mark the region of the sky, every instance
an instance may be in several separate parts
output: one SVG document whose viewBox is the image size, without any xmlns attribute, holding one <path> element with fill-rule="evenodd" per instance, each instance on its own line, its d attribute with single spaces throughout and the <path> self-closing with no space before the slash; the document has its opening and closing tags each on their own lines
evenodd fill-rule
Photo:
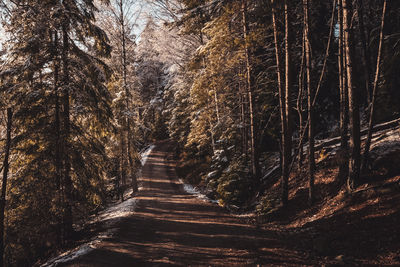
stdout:
<svg viewBox="0 0 400 267">
<path fill-rule="evenodd" d="M 155 8 L 148 3 L 148 1 L 144 0 L 137 0 L 133 12 L 137 12 L 140 8 L 141 10 L 141 15 L 139 19 L 137 21 L 137 25 L 134 29 L 134 34 L 138 37 L 136 41 L 140 41 L 140 35 L 144 28 L 149 17 L 157 18 L 158 17 L 156 13 L 158 13 Z M 4 49 L 3 48 L 3 44 L 6 40 L 6 35 L 2 24 L 0 24 L 0 50 Z"/>
</svg>

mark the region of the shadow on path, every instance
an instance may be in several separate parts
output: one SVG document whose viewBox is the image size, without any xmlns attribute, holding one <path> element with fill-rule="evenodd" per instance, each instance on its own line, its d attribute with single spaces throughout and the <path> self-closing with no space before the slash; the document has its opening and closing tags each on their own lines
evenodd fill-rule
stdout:
<svg viewBox="0 0 400 267">
<path fill-rule="evenodd" d="M 167 142 L 163 142 L 156 145 L 143 168 L 142 176 L 139 182 L 142 188 L 137 195 L 138 205 L 134 215 L 124 219 L 118 223 L 118 229 L 114 236 L 99 243 L 93 251 L 62 266 L 165 266 L 176 265 L 186 266 L 190 265 L 195 266 L 238 265 L 242 266 L 271 265 L 304 265 L 305 261 L 301 253 L 288 250 L 283 246 L 278 233 L 273 231 L 261 230 L 252 225 L 247 224 L 241 219 L 231 215 L 221 208 L 215 205 L 201 200 L 184 192 L 180 183 L 175 175 L 174 162 L 170 158 L 171 145 Z"/>
</svg>

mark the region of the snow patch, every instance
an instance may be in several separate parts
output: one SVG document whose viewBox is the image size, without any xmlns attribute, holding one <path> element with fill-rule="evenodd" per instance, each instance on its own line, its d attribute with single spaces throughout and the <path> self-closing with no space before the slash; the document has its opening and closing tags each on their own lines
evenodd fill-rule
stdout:
<svg viewBox="0 0 400 267">
<path fill-rule="evenodd" d="M 209 179 L 213 178 L 217 175 L 218 171 L 216 170 L 213 171 L 208 173 L 207 175 L 207 179 Z"/>
<path fill-rule="evenodd" d="M 96 245 L 105 239 L 112 237 L 115 232 L 118 228 L 112 228 L 113 225 L 120 220 L 125 217 L 131 216 L 136 208 L 138 200 L 134 198 L 130 198 L 125 201 L 111 206 L 106 209 L 93 217 L 88 223 L 90 224 L 95 223 L 99 223 L 104 222 L 108 230 L 102 232 L 90 241 L 81 245 L 78 247 L 71 250 L 67 251 L 60 255 L 44 263 L 41 267 L 51 267 L 58 266 L 58 264 L 69 262 L 84 255 L 89 253 L 93 250 L 96 249 Z"/>
<path fill-rule="evenodd" d="M 151 152 L 154 148 L 155 147 L 154 145 L 150 145 L 145 151 L 141 153 L 141 162 L 142 166 L 144 166 L 148 159 L 148 157 Z"/>
<path fill-rule="evenodd" d="M 51 267 L 56 266 L 59 264 L 68 262 L 73 260 L 83 255 L 87 254 L 96 248 L 96 244 L 100 242 L 100 240 L 94 240 L 92 241 L 84 244 L 72 250 L 66 252 L 53 259 L 42 265 L 40 266 L 43 267 Z"/>
<path fill-rule="evenodd" d="M 127 200 L 116 205 L 110 207 L 105 210 L 98 215 L 96 219 L 97 219 L 96 222 L 100 222 L 108 220 L 121 218 L 131 216 L 134 212 L 134 210 L 137 204 L 137 199 L 133 198 L 131 198 Z"/>
<path fill-rule="evenodd" d="M 183 188 L 186 193 L 193 195 L 202 200 L 216 204 L 219 204 L 219 201 L 217 200 L 213 200 L 209 198 L 205 195 L 203 194 L 194 187 L 191 185 L 184 183 L 182 179 L 178 180 L 183 184 Z"/>
</svg>

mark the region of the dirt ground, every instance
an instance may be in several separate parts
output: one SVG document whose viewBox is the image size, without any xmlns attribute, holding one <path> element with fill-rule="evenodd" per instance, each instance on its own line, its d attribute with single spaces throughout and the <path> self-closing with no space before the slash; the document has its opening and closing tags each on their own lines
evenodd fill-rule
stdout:
<svg viewBox="0 0 400 267">
<path fill-rule="evenodd" d="M 400 196 L 397 184 L 400 184 L 400 177 L 395 177 L 381 185 L 369 184 L 366 188 L 361 188 L 350 197 L 341 192 L 332 194 L 329 199 L 319 199 L 311 209 L 307 204 L 306 189 L 300 186 L 306 182 L 292 176 L 291 187 L 297 189 L 291 191 L 289 205 L 266 218 L 247 217 L 231 214 L 225 209 L 184 192 L 182 185 L 176 177 L 172 156 L 173 146 L 167 142 L 159 142 L 152 151 L 145 165 L 139 182 L 141 189 L 135 197 L 138 201 L 136 210 L 132 216 L 124 218 L 115 225 L 116 229 L 114 236 L 102 240 L 92 251 L 67 263 L 58 266 L 243 266 L 344 266 L 387 265 L 400 266 L 399 206 Z M 338 188 L 330 185 L 335 172 L 330 169 L 328 174 L 326 170 L 317 174 L 317 186 L 321 196 L 328 188 Z"/>
<path fill-rule="evenodd" d="M 172 149 L 168 143 L 159 143 L 153 150 L 144 167 L 140 181 L 142 188 L 137 195 L 138 205 L 134 215 L 124 219 L 118 223 L 116 234 L 96 245 L 96 249 L 72 261 L 58 266 L 209 266 L 223 266 L 236 265 L 240 266 L 275 265 L 303 265 L 312 264 L 307 258 L 305 254 L 292 248 L 288 248 L 288 240 L 283 240 L 279 231 L 263 230 L 252 224 L 247 223 L 245 219 L 229 214 L 225 209 L 197 198 L 184 192 L 181 184 L 175 175 L 174 166 L 171 153 Z"/>
</svg>

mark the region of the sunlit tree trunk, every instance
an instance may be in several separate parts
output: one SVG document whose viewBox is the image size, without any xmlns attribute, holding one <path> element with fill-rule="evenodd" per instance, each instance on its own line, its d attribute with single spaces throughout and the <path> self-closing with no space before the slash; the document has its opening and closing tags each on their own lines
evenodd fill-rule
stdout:
<svg viewBox="0 0 400 267">
<path fill-rule="evenodd" d="M 273 0 L 271 0 L 272 8 L 272 18 L 274 37 L 275 50 L 275 54 L 277 70 L 277 77 L 279 100 L 280 113 L 281 127 L 281 186 L 281 194 L 282 204 L 286 205 L 288 201 L 288 187 L 289 167 L 289 163 L 288 146 L 287 142 L 288 140 L 287 136 L 288 132 L 287 126 L 287 117 L 285 105 L 286 103 L 286 98 L 285 91 L 283 87 L 282 79 L 282 75 L 279 44 L 277 19 L 276 8 L 277 3 Z"/>
<path fill-rule="evenodd" d="M 354 79 L 353 74 L 353 31 L 351 26 L 352 12 L 353 9 L 349 0 L 342 0 L 343 8 L 343 20 L 344 42 L 344 46 L 346 62 L 347 85 L 348 89 L 349 113 L 350 139 L 350 149 L 351 153 L 349 163 L 349 174 L 347 182 L 348 189 L 352 190 L 359 179 L 361 158 L 360 151 L 360 127 L 359 106 L 359 102 L 357 93 L 357 89 L 354 84 L 353 79 Z"/>
<path fill-rule="evenodd" d="M 120 157 L 121 163 L 120 162 L 121 170 L 121 185 L 122 183 L 121 191 L 121 200 L 123 200 L 123 192 L 126 185 L 127 168 L 127 164 L 129 160 L 128 159 L 130 156 L 127 146 L 131 137 L 130 134 L 130 120 L 128 115 L 129 111 L 129 103 L 130 93 L 128 89 L 127 82 L 127 72 L 126 49 L 126 36 L 125 27 L 124 8 L 124 4 L 123 0 L 118 0 L 119 12 L 119 17 L 118 19 L 120 24 L 121 38 L 121 58 L 122 76 L 123 88 L 125 92 L 125 111 L 123 116 L 123 120 L 122 124 L 120 138 L 121 136 L 121 153 Z"/>
<path fill-rule="evenodd" d="M 315 164 L 315 160 L 314 135 L 314 121 L 313 117 L 314 115 L 313 108 L 314 110 L 313 99 L 314 93 L 311 84 L 311 47 L 310 42 L 309 19 L 309 0 L 303 0 L 304 20 L 305 49 L 306 76 L 307 94 L 308 118 L 308 139 L 309 143 L 308 148 L 308 167 L 309 189 L 309 202 L 313 204 L 314 198 L 314 180 Z"/>
<path fill-rule="evenodd" d="M 253 176 L 256 177 L 259 175 L 258 170 L 258 159 L 256 159 L 256 148 L 255 143 L 256 145 L 255 117 L 254 106 L 253 87 L 252 83 L 251 70 L 250 53 L 248 45 L 248 38 L 249 30 L 247 18 L 247 0 L 242 0 L 242 20 L 243 32 L 245 51 L 246 64 L 247 80 L 247 91 L 249 106 L 248 105 L 249 110 L 250 128 L 250 142 L 251 148 L 250 146 L 251 154 L 251 168 Z"/>
<path fill-rule="evenodd" d="M 3 170 L 3 174 L 1 191 L 0 204 L 0 267 L 4 266 L 4 254 L 5 240 L 4 236 L 5 230 L 4 232 L 5 210 L 6 200 L 7 184 L 9 168 L 9 158 L 11 146 L 11 142 L 12 120 L 13 112 L 11 108 L 7 108 L 7 127 L 6 132 L 7 130 L 6 142 L 4 150 L 4 154 L 5 154 L 2 168 Z"/>
<path fill-rule="evenodd" d="M 338 70 L 339 82 L 340 104 L 340 127 L 341 143 L 339 157 L 339 171 L 337 179 L 340 184 L 344 184 L 345 178 L 347 177 L 349 169 L 348 164 L 348 140 L 347 136 L 348 132 L 348 103 L 347 98 L 348 94 L 347 92 L 345 60 L 345 54 L 343 42 L 343 17 L 342 0 L 339 0 L 338 5 L 338 45 Z"/>
<path fill-rule="evenodd" d="M 122 202 L 123 200 L 124 202 L 124 188 L 126 184 L 126 172 L 127 174 L 126 167 L 126 146 L 125 129 L 123 129 L 127 126 L 125 125 L 126 121 L 123 121 L 123 124 L 120 131 L 120 164 L 119 162 L 120 169 L 119 186 L 118 188 L 119 192 L 119 196 Z"/>
<path fill-rule="evenodd" d="M 239 96 L 241 115 L 241 125 L 242 145 L 242 152 L 246 159 L 247 155 L 248 145 L 248 138 L 247 140 L 248 132 L 247 128 L 246 111 L 246 107 L 245 103 L 246 101 L 246 97 L 242 84 L 241 79 L 239 79 Z M 241 74 L 241 69 L 239 73 Z"/>
<path fill-rule="evenodd" d="M 285 141 L 284 151 L 285 159 L 288 162 L 284 165 L 288 166 L 286 172 L 285 177 L 287 177 L 283 187 L 283 195 L 288 196 L 288 178 L 290 174 L 290 169 L 289 167 L 291 159 L 292 149 L 292 138 L 291 115 L 291 98 L 290 100 L 292 90 L 291 59 L 291 24 L 291 16 L 289 6 L 287 0 L 284 1 L 285 23 L 285 94 L 285 111 L 286 115 L 285 117 L 286 131 L 284 135 Z M 284 202 L 287 202 L 286 198 Z"/>
<path fill-rule="evenodd" d="M 304 161 L 303 148 L 303 137 L 302 139 L 303 126 L 304 122 L 303 121 L 303 105 L 304 83 L 304 76 L 305 70 L 304 72 L 305 64 L 305 36 L 304 31 L 303 29 L 302 40 L 302 52 L 298 82 L 298 88 L 299 86 L 297 101 L 297 109 L 299 120 L 299 127 L 298 131 L 299 135 L 298 148 L 298 168 L 300 171 L 303 161 Z"/>
</svg>

